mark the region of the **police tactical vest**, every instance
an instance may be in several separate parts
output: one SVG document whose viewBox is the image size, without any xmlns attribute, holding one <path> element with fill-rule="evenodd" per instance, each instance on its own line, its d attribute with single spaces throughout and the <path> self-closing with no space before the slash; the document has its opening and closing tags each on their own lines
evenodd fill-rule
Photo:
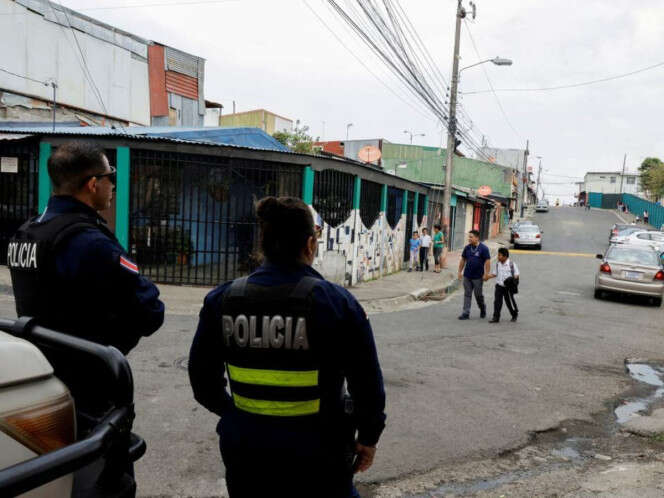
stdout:
<svg viewBox="0 0 664 498">
<path fill-rule="evenodd" d="M 82 213 L 69 213 L 56 216 L 44 222 L 40 222 L 33 218 L 22 225 L 8 244 L 7 263 L 10 271 L 18 316 L 44 317 L 49 315 L 52 292 L 58 292 L 55 280 L 55 257 L 58 246 L 72 235 L 88 228 L 98 229 L 115 240 L 114 236 L 101 219 Z"/>
<path fill-rule="evenodd" d="M 317 415 L 320 411 L 320 390 L 319 383 L 320 361 L 316 351 L 317 339 L 310 328 L 312 308 L 312 290 L 321 280 L 311 277 L 305 277 L 296 284 L 266 287 L 248 283 L 248 276 L 234 281 L 224 295 L 222 307 L 221 335 L 227 373 L 234 404 L 237 409 L 254 414 L 272 417 L 296 417 Z"/>
</svg>

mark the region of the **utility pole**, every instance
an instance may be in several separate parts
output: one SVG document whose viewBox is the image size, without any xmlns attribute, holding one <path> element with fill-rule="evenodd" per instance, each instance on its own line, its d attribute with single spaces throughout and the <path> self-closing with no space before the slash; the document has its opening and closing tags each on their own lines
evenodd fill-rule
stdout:
<svg viewBox="0 0 664 498">
<path fill-rule="evenodd" d="M 625 172 L 626 162 L 626 158 L 627 154 L 625 152 L 622 170 L 620 186 L 620 194 L 623 194 L 623 188 Z"/>
<path fill-rule="evenodd" d="M 542 158 L 541 156 L 537 156 L 539 160 L 538 174 L 537 179 L 536 192 L 536 196 L 538 195 L 540 188 L 540 183 L 542 167 Z"/>
<path fill-rule="evenodd" d="M 527 139 L 526 148 L 524 154 L 523 181 L 521 207 L 521 217 L 525 216 L 524 215 L 527 190 L 528 179 L 527 164 L 529 152 L 529 142 Z"/>
<path fill-rule="evenodd" d="M 448 132 L 444 189 L 443 202 L 443 223 L 446 240 L 449 240 L 450 234 L 450 218 L 451 202 L 453 159 L 456 140 L 456 113 L 459 66 L 460 36 L 461 22 L 466 16 L 466 12 L 462 4 L 462 0 L 457 0 L 456 26 L 451 84 L 448 124 Z"/>
</svg>

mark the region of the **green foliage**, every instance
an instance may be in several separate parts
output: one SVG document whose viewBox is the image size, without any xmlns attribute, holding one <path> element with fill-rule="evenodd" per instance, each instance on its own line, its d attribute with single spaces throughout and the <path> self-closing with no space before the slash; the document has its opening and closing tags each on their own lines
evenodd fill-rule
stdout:
<svg viewBox="0 0 664 498">
<path fill-rule="evenodd" d="M 664 195 L 664 164 L 659 158 L 649 157 L 644 160 L 639 168 L 641 175 L 641 183 L 644 189 L 654 198 L 658 199 Z"/>
<path fill-rule="evenodd" d="M 309 135 L 309 126 L 300 126 L 300 122 L 298 119 L 294 129 L 292 132 L 284 131 L 278 131 L 273 134 L 274 138 L 294 152 L 313 154 L 313 144 L 315 140 Z"/>
</svg>

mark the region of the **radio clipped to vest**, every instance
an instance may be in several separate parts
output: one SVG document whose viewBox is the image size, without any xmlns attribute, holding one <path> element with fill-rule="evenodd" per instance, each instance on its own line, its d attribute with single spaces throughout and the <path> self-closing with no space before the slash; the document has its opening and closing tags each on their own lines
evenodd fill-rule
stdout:
<svg viewBox="0 0 664 498">
<path fill-rule="evenodd" d="M 23 224 L 8 243 L 7 263 L 10 271 L 15 298 L 16 308 L 18 316 L 42 317 L 48 312 L 49 294 L 54 291 L 55 254 L 58 246 L 72 235 L 85 229 L 92 228 L 99 229 L 114 239 L 113 235 L 99 218 L 79 213 L 59 215 L 44 222 L 38 222 L 38 218 L 34 218 Z"/>
<path fill-rule="evenodd" d="M 312 346 L 311 332 L 308 328 L 312 311 L 310 295 L 320 280 L 312 277 L 305 277 L 296 284 L 281 286 L 266 287 L 249 284 L 247 276 L 234 281 L 223 298 L 221 331 L 228 375 L 234 405 L 239 410 L 253 414 L 274 417 L 296 417 L 316 415 L 320 412 L 319 361 Z"/>
</svg>

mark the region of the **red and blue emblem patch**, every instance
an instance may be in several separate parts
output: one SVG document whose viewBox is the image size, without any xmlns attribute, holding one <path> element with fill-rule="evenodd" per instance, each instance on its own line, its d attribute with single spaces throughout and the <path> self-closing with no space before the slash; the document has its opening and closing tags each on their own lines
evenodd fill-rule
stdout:
<svg viewBox="0 0 664 498">
<path fill-rule="evenodd" d="M 139 269 L 137 265 L 121 255 L 120 260 L 120 265 L 125 269 L 133 273 L 137 274 L 139 273 Z"/>
</svg>

